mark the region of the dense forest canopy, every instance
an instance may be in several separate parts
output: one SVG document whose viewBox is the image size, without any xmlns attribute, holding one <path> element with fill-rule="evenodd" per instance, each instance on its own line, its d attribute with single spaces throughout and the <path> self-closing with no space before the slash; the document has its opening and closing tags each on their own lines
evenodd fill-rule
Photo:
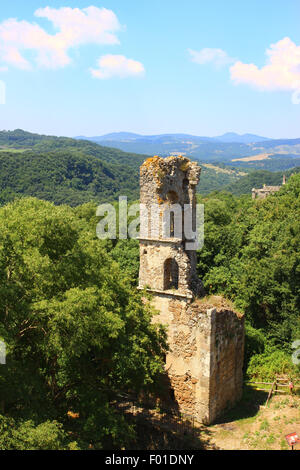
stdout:
<svg viewBox="0 0 300 470">
<path fill-rule="evenodd" d="M 117 261 L 119 251 L 118 242 L 101 241 L 95 237 L 95 206 L 87 205 L 74 209 L 67 206 L 54 207 L 51 203 L 28 198 L 8 205 L 0 209 L 0 274 L 1 278 L 0 337 L 7 345 L 7 364 L 0 369 L 0 391 L 2 411 L 0 418 L 0 448 L 82 448 L 124 445 L 133 435 L 133 430 L 109 403 L 123 391 L 142 392 L 156 390 L 163 368 L 162 361 L 165 345 L 165 333 L 159 326 L 151 323 L 153 313 L 141 300 L 141 296 L 136 289 L 132 289 L 132 276 L 126 270 L 122 271 Z M 79 419 L 70 419 L 74 414 Z"/>
<path fill-rule="evenodd" d="M 22 196 L 33 196 L 59 204 L 67 204 L 71 206 L 76 206 L 89 201 L 94 201 L 99 203 L 116 200 L 119 195 L 127 194 L 129 199 L 136 199 L 138 195 L 137 177 L 127 165 L 107 164 L 98 158 L 75 151 L 68 149 L 48 152 L 35 153 L 31 151 L 21 152 L 0 152 L 0 205 Z"/>
<path fill-rule="evenodd" d="M 129 154 L 116 149 L 105 148 L 91 142 L 62 137 L 44 136 L 33 134 L 20 130 L 8 132 L 0 132 L 0 188 L 0 205 L 8 202 L 19 196 L 33 196 L 59 204 L 65 203 L 74 206 L 91 201 L 101 202 L 116 200 L 120 194 L 127 194 L 129 199 L 136 199 L 138 195 L 137 175 L 140 164 L 144 161 L 145 157 L 141 155 Z"/>
</svg>

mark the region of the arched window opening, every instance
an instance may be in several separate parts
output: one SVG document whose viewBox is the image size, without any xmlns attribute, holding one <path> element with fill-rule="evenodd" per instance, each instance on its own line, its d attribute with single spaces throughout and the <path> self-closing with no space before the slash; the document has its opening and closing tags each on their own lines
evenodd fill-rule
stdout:
<svg viewBox="0 0 300 470">
<path fill-rule="evenodd" d="M 172 210 L 170 213 L 170 237 L 174 237 L 175 231 L 175 218 L 174 213 Z"/>
<path fill-rule="evenodd" d="M 183 210 L 180 204 L 176 203 L 176 204 L 167 205 L 164 210 L 163 217 L 163 236 L 166 238 L 182 238 L 182 228 Z"/>
<path fill-rule="evenodd" d="M 178 264 L 175 259 L 171 258 L 170 258 L 165 261 L 164 266 L 164 290 L 174 289 L 178 289 L 179 273 L 179 269 Z"/>
</svg>

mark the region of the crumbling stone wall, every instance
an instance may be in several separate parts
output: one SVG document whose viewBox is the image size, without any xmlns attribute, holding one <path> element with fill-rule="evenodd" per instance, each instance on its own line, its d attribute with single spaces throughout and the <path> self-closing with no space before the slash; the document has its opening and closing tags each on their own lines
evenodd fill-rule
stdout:
<svg viewBox="0 0 300 470">
<path fill-rule="evenodd" d="M 162 223 L 152 220 L 149 210 L 147 215 L 141 213 L 140 262 L 139 288 L 146 289 L 152 293 L 152 302 L 159 314 L 154 320 L 166 325 L 170 350 L 167 355 L 165 368 L 168 375 L 170 387 L 170 395 L 181 412 L 192 415 L 200 422 L 211 423 L 226 407 L 231 406 L 240 398 L 242 391 L 242 374 L 244 339 L 244 318 L 238 315 L 221 297 L 207 300 L 198 298 L 203 292 L 202 284 L 196 274 L 196 251 L 186 251 L 184 233 L 179 237 L 172 236 L 165 238 Z M 147 160 L 141 167 L 141 201 L 148 210 L 152 204 L 157 204 L 161 209 L 161 216 L 168 204 L 190 204 L 194 209 L 196 201 L 196 189 L 200 176 L 200 167 L 183 157 L 169 157 L 165 159 L 154 157 Z"/>
<path fill-rule="evenodd" d="M 160 313 L 156 320 L 167 326 L 168 340 L 170 348 L 166 358 L 166 368 L 174 394 L 174 399 L 182 412 L 193 416 L 200 422 L 211 423 L 227 408 L 231 407 L 241 398 L 243 382 L 242 368 L 243 364 L 244 340 L 244 317 L 232 310 L 221 297 L 215 297 L 220 305 L 214 307 L 214 301 L 201 301 L 178 298 L 156 294 L 153 299 L 153 305 Z"/>
<path fill-rule="evenodd" d="M 232 406 L 241 398 L 243 382 L 243 374 L 242 370 L 243 366 L 244 340 L 244 318 L 232 311 L 227 309 L 213 309 L 210 314 L 212 319 L 212 329 L 210 383 L 210 390 L 212 399 L 210 403 L 210 421 L 216 418 L 224 409 Z"/>
<path fill-rule="evenodd" d="M 271 194 L 272 194 L 280 190 L 281 188 L 281 186 L 268 186 L 264 185 L 263 188 L 258 189 L 254 188 L 252 190 L 252 199 L 264 199 Z"/>
</svg>

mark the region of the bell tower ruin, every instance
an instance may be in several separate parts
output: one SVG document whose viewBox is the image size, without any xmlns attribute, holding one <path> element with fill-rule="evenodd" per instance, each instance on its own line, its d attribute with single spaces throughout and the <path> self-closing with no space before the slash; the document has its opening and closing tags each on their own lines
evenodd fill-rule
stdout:
<svg viewBox="0 0 300 470">
<path fill-rule="evenodd" d="M 166 370 L 170 383 L 170 395 L 182 413 L 193 415 L 198 422 L 211 423 L 226 408 L 232 406 L 241 397 L 243 378 L 242 373 L 244 341 L 244 318 L 232 310 L 231 305 L 221 297 L 205 298 L 203 286 L 197 275 L 195 235 L 196 231 L 196 187 L 199 181 L 201 169 L 197 164 L 182 156 L 162 158 L 156 156 L 145 161 L 140 169 L 140 261 L 139 288 L 148 290 L 152 296 L 152 304 L 159 313 L 155 320 L 167 326 L 168 343 L 170 349 L 166 357 Z"/>
</svg>

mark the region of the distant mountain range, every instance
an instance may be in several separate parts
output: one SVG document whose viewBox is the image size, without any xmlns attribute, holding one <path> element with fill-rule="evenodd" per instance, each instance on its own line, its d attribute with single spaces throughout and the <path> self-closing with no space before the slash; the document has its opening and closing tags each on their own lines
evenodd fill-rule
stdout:
<svg viewBox="0 0 300 470">
<path fill-rule="evenodd" d="M 272 171 L 280 171 L 300 165 L 300 139 L 272 139 L 252 134 L 243 134 L 229 133 L 216 137 L 206 137 L 183 134 L 142 135 L 125 132 L 118 132 L 101 136 L 89 137 L 80 136 L 76 138 L 91 141 L 103 146 L 113 147 L 124 151 L 153 156 L 157 155 L 164 156 L 181 154 L 203 162 L 214 163 L 221 162 L 232 166 L 253 169 L 266 169 Z"/>
<path fill-rule="evenodd" d="M 67 204 L 74 206 L 91 201 L 99 203 L 118 200 L 119 195 L 127 195 L 129 200 L 137 200 L 139 196 L 139 167 L 148 156 L 134 153 L 126 153 L 115 148 L 110 148 L 93 142 L 68 138 L 35 134 L 18 129 L 12 131 L 0 131 L 0 206 L 20 196 L 33 196 L 51 201 L 57 204 Z M 252 187 L 259 187 L 263 184 L 280 184 L 283 172 L 288 176 L 300 170 L 300 158 L 283 155 L 256 160 L 244 161 L 244 157 L 232 162 L 232 149 L 253 149 L 251 144 L 207 142 L 202 144 L 206 151 L 218 148 L 220 152 L 214 155 L 219 164 L 208 159 L 198 160 L 202 169 L 200 183 L 197 188 L 198 193 L 206 194 L 216 190 L 225 189 L 235 194 L 250 194 Z M 265 155 L 270 155 L 274 148 L 280 147 L 283 153 L 288 148 L 294 148 L 295 153 L 300 144 L 300 138 L 293 142 L 289 141 L 274 141 L 270 140 L 255 144 L 257 151 L 264 145 Z M 272 170 L 272 174 L 268 171 L 252 171 L 256 168 Z M 223 159 L 227 151 L 231 157 Z M 278 169 L 280 173 L 273 173 Z M 286 171 L 287 167 L 293 170 Z"/>
<path fill-rule="evenodd" d="M 240 135 L 236 133 L 229 132 L 222 135 L 223 136 L 212 137 L 196 136 L 188 134 L 170 134 L 148 135 L 143 135 L 127 132 L 116 132 L 98 136 L 91 137 L 79 136 L 74 138 L 88 140 L 96 142 L 117 142 L 115 141 L 124 142 L 160 142 L 171 141 L 176 142 L 188 139 L 197 142 L 212 142 L 235 143 L 253 143 L 267 141 L 271 139 L 253 134 L 246 134 Z"/>
</svg>

